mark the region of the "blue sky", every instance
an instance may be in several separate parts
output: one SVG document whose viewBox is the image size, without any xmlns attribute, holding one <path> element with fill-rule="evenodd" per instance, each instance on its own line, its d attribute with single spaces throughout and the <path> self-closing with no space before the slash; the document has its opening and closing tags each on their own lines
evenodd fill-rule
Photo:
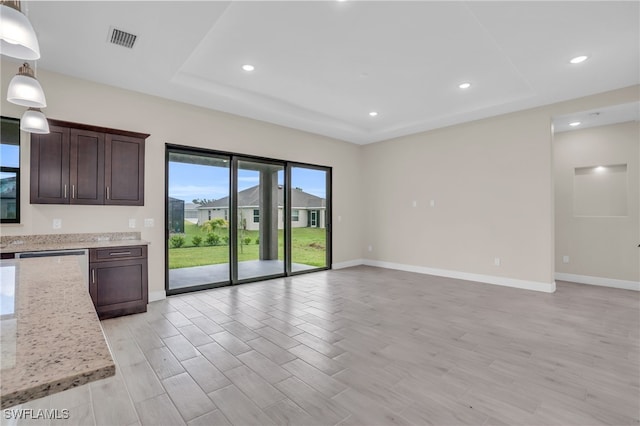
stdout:
<svg viewBox="0 0 640 426">
<path fill-rule="evenodd" d="M 0 144 L 0 165 L 7 167 L 19 167 L 19 145 L 11 145 L 2 143 L 4 144 Z"/>
<path fill-rule="evenodd" d="M 169 162 L 169 195 L 174 198 L 182 199 L 189 202 L 197 198 L 218 199 L 228 196 L 229 186 L 229 168 L 173 162 Z M 292 186 L 301 188 L 306 192 L 324 198 L 326 197 L 325 178 L 325 172 L 312 169 L 294 168 L 292 174 Z M 238 173 L 238 187 L 240 191 L 259 184 L 259 172 L 240 169 Z M 284 184 L 284 172 L 280 171 L 278 175 L 279 184 Z"/>
</svg>

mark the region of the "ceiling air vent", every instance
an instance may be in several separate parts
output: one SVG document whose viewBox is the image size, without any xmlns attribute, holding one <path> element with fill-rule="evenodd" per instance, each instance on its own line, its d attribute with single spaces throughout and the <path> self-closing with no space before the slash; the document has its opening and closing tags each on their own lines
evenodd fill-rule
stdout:
<svg viewBox="0 0 640 426">
<path fill-rule="evenodd" d="M 132 48 L 138 36 L 115 28 L 111 28 L 110 41 L 111 43 L 128 48 Z"/>
</svg>

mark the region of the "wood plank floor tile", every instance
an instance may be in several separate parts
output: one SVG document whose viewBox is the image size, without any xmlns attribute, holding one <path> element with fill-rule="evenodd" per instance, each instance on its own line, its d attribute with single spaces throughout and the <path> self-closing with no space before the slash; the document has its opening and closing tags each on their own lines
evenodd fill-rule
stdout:
<svg viewBox="0 0 640 426">
<path fill-rule="evenodd" d="M 163 380 L 162 383 L 173 403 L 185 421 L 193 419 L 216 409 L 215 405 L 188 373 L 182 373 Z"/>
<path fill-rule="evenodd" d="M 238 355 L 237 358 L 263 378 L 268 382 L 272 384 L 278 383 L 292 375 L 289 372 L 257 351 L 251 349 L 251 351 Z"/>
<path fill-rule="evenodd" d="M 220 409 L 227 419 L 234 425 L 263 425 L 268 426 L 277 424 L 268 416 L 234 385 L 231 385 L 208 394 L 210 397 Z"/>
</svg>

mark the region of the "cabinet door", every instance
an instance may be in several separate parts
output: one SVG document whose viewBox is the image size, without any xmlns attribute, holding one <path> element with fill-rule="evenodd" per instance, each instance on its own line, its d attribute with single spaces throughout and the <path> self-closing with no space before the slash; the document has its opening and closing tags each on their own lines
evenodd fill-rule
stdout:
<svg viewBox="0 0 640 426">
<path fill-rule="evenodd" d="M 69 182 L 69 156 L 70 142 L 69 137 L 70 133 L 68 128 L 55 126 L 50 126 L 50 134 L 31 134 L 30 184 L 30 199 L 32 204 L 68 204 L 70 191 Z"/>
<path fill-rule="evenodd" d="M 105 183 L 106 187 L 105 204 L 120 205 L 144 205 L 144 139 L 118 135 L 107 134 L 105 141 Z"/>
<path fill-rule="evenodd" d="M 104 134 L 87 130 L 70 129 L 70 185 L 71 189 L 70 198 L 70 204 L 104 204 L 104 194 L 105 190 L 104 179 Z"/>
<path fill-rule="evenodd" d="M 145 311 L 148 300 L 147 275 L 147 259 L 137 259 L 108 262 L 90 263 L 90 293 L 100 319 L 105 318 Z"/>
</svg>

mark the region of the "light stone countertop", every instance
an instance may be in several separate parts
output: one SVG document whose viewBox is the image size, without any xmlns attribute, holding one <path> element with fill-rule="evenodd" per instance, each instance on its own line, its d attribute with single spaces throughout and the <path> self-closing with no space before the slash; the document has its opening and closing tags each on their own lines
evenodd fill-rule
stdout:
<svg viewBox="0 0 640 426">
<path fill-rule="evenodd" d="M 16 236 L 4 236 L 0 237 L 0 253 L 15 253 L 37 251 L 102 248 L 131 246 L 138 245 L 148 245 L 148 241 L 140 240 L 140 232 L 110 232 L 112 233 L 78 234 L 48 234 Z"/>
<path fill-rule="evenodd" d="M 13 260 L 3 260 L 0 264 L 0 356 L 0 396 L 2 409 L 114 375 L 115 365 L 106 341 L 77 258 L 66 256 Z"/>
</svg>

